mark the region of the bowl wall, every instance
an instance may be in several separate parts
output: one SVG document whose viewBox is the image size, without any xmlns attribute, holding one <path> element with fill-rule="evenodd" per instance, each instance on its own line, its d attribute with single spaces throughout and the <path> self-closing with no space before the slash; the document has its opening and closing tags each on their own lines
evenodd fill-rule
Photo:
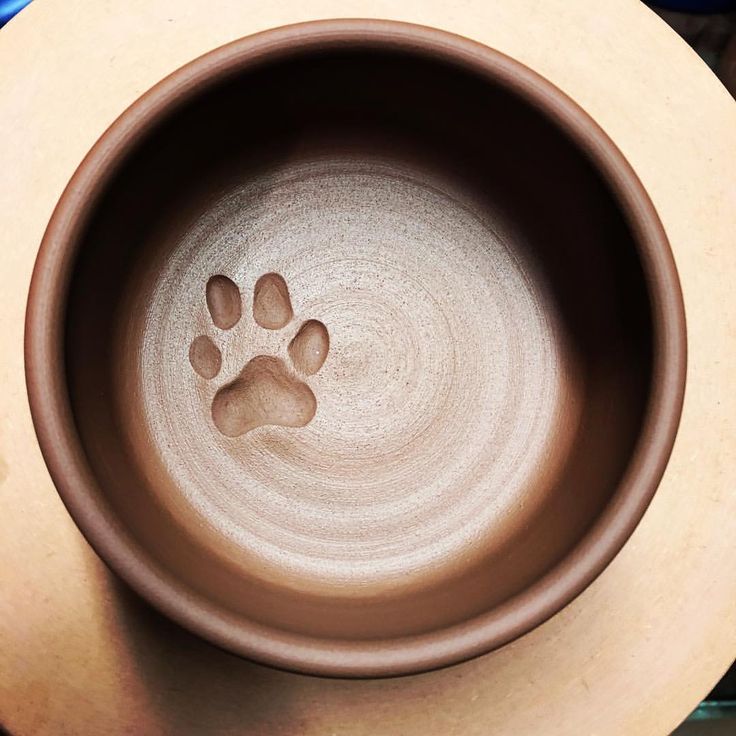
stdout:
<svg viewBox="0 0 736 736">
<path fill-rule="evenodd" d="M 104 136 L 63 198 L 44 244 L 29 309 L 29 390 L 42 445 L 60 491 L 81 527 L 113 567 L 167 613 L 226 647 L 276 665 L 326 674 L 398 674 L 456 661 L 509 641 L 566 603 L 598 573 L 627 537 L 654 492 L 672 444 L 684 383 L 684 334 L 680 296 L 668 246 L 645 194 L 610 141 L 563 95 L 514 62 L 448 34 L 390 23 L 326 22 L 245 39 L 180 71 L 141 100 Z M 254 288 L 263 274 L 281 275 L 294 313 L 282 330 L 262 328 Z M 323 366 L 306 376 L 289 347 L 306 320 L 318 320 L 330 337 Z M 40 279 L 55 285 L 39 296 Z M 53 349 L 64 362 L 50 366 Z"/>
</svg>

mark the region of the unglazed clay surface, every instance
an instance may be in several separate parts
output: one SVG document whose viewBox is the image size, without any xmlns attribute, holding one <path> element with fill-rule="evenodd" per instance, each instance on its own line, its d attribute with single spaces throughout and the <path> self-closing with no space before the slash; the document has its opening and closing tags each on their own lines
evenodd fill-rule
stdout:
<svg viewBox="0 0 736 736">
<path fill-rule="evenodd" d="M 98 500 L 167 580 L 151 597 L 188 621 L 194 609 L 171 604 L 171 590 L 207 604 L 199 622 L 225 646 L 281 664 L 329 673 L 396 674 L 452 661 L 508 639 L 552 611 L 599 570 L 648 501 L 670 446 L 681 396 L 683 343 L 676 281 L 659 225 L 621 159 L 599 142 L 619 188 L 625 180 L 638 204 L 622 206 L 609 181 L 566 131 L 459 46 L 456 58 L 417 31 L 377 31 L 370 41 L 363 27 L 346 44 L 295 36 L 278 52 L 202 88 L 173 110 L 160 113 L 120 154 L 111 177 L 101 179 L 80 229 L 63 330 L 70 406 Z M 611 536 L 587 534 L 618 504 L 626 518 Z M 591 560 L 562 585 L 560 568 L 586 556 Z M 534 589 L 539 612 L 528 615 L 524 599 Z M 583 117 L 578 133 L 596 131 Z M 666 421 L 650 427 L 651 411 Z M 663 399 L 658 386 L 675 386 Z"/>
</svg>

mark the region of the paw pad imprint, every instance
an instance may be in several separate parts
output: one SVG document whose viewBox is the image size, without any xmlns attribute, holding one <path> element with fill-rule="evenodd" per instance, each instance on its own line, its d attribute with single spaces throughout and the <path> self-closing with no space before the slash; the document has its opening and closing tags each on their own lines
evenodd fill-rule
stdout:
<svg viewBox="0 0 736 736">
<path fill-rule="evenodd" d="M 287 362 L 280 357 L 269 355 L 258 355 L 249 360 L 236 377 L 217 391 L 211 406 L 212 419 L 216 427 L 224 436 L 237 437 L 263 425 L 274 425 L 286 427 L 302 427 L 308 424 L 316 413 L 317 401 L 311 389 L 298 375 L 310 376 L 318 372 L 326 360 L 329 349 L 329 336 L 326 326 L 318 320 L 310 319 L 303 323 L 289 344 Z M 276 330 L 285 328 L 294 317 L 288 287 L 283 277 L 275 273 L 267 273 L 256 281 L 253 299 L 253 318 L 263 329 Z M 215 326 L 225 331 L 235 326 L 242 316 L 242 303 L 240 291 L 234 282 L 225 275 L 215 275 L 207 282 L 205 293 L 208 311 Z M 213 379 L 219 374 L 222 363 L 221 351 L 208 335 L 200 335 L 193 340 L 189 350 L 189 360 L 196 373 L 204 379 Z"/>
</svg>

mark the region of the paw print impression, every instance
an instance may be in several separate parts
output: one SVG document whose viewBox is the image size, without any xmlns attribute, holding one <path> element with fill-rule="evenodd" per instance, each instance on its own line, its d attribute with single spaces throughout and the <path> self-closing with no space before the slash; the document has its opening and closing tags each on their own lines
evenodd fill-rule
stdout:
<svg viewBox="0 0 736 736">
<path fill-rule="evenodd" d="M 329 334 L 323 322 L 311 319 L 302 324 L 290 342 L 284 359 L 274 355 L 258 355 L 250 359 L 235 378 L 218 389 L 212 402 L 211 413 L 214 424 L 221 433 L 229 437 L 238 437 L 260 426 L 271 425 L 296 428 L 306 426 L 314 417 L 317 407 L 316 397 L 303 378 L 317 373 L 325 362 L 329 349 Z M 265 330 L 278 330 L 285 328 L 294 318 L 287 282 L 278 273 L 267 273 L 260 277 L 254 287 L 252 313 L 254 321 Z M 225 275 L 215 275 L 206 284 L 206 304 L 214 326 L 226 331 L 235 326 L 242 317 L 242 299 L 237 285 Z M 204 379 L 211 380 L 219 375 L 222 364 L 222 352 L 208 335 L 200 335 L 192 341 L 189 351 L 189 360 L 194 371 Z"/>
</svg>

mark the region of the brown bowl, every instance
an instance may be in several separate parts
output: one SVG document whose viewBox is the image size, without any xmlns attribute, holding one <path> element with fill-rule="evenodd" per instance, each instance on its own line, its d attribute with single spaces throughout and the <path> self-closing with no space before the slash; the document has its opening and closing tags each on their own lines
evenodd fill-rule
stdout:
<svg viewBox="0 0 736 736">
<path fill-rule="evenodd" d="M 392 22 L 342 20 L 297 25 L 245 38 L 201 57 L 156 85 L 111 125 L 77 170 L 51 219 L 35 266 L 27 310 L 26 359 L 28 391 L 39 442 L 58 491 L 81 530 L 110 567 L 165 614 L 224 648 L 268 664 L 309 673 L 345 676 L 399 675 L 443 666 L 489 651 L 527 632 L 567 604 L 600 573 L 629 537 L 657 488 L 674 440 L 684 391 L 686 346 L 681 295 L 668 243 L 647 195 L 623 156 L 594 122 L 560 91 L 522 65 L 488 48 L 444 32 Z"/>
</svg>

